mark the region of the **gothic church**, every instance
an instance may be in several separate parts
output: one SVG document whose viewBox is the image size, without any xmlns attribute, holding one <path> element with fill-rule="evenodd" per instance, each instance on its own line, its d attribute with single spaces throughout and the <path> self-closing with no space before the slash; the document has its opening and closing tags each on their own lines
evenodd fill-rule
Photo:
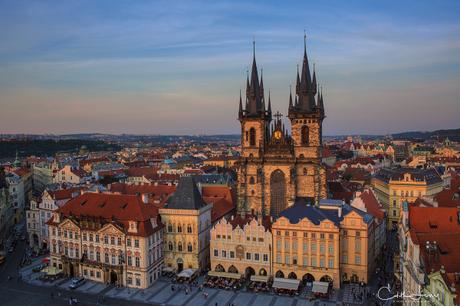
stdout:
<svg viewBox="0 0 460 306">
<path fill-rule="evenodd" d="M 297 68 L 296 86 L 294 100 L 290 92 L 288 110 L 288 115 L 291 125 L 291 134 L 282 122 L 282 115 L 278 112 L 272 115 L 270 93 L 266 104 L 262 74 L 259 81 L 257 65 L 254 50 L 251 74 L 247 79 L 245 105 L 240 94 L 238 118 L 241 124 L 241 154 L 238 171 L 238 210 L 239 214 L 252 213 L 261 215 L 277 217 L 281 211 L 293 204 L 296 198 L 304 198 L 313 205 L 317 205 L 320 199 L 326 198 L 327 194 L 326 185 L 326 171 L 321 162 L 322 154 L 322 123 L 325 117 L 322 92 L 318 92 L 315 70 L 311 76 L 306 49 L 306 40 L 304 36 L 304 53 L 301 74 Z"/>
</svg>

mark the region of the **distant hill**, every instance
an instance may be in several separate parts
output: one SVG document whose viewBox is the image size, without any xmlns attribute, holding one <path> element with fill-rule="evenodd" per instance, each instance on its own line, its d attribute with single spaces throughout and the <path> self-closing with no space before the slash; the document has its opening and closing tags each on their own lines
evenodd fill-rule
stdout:
<svg viewBox="0 0 460 306">
<path fill-rule="evenodd" d="M 393 139 L 421 139 L 419 140 L 436 139 L 443 140 L 447 137 L 451 140 L 456 141 L 460 141 L 460 129 L 447 129 L 443 130 L 439 130 L 428 132 L 415 131 L 392 134 Z"/>
</svg>

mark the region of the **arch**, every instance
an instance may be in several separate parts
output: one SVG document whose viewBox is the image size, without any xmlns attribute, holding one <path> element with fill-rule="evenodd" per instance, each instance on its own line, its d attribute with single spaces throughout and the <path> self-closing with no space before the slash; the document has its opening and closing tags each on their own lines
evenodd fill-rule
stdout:
<svg viewBox="0 0 460 306">
<path fill-rule="evenodd" d="M 182 250 L 182 244 L 180 241 L 178 244 L 178 251 L 181 252 Z"/>
<path fill-rule="evenodd" d="M 188 252 L 192 252 L 193 251 L 193 247 L 191 243 L 189 242 L 187 246 L 187 250 Z"/>
<path fill-rule="evenodd" d="M 187 233 L 192 233 L 193 232 L 192 227 L 189 223 L 187 226 Z"/>
<path fill-rule="evenodd" d="M 259 271 L 259 275 L 262 276 L 267 276 L 267 271 L 263 268 L 262 267 Z"/>
<path fill-rule="evenodd" d="M 329 275 L 325 275 L 321 277 L 320 280 L 322 282 L 327 282 L 332 283 L 333 281 L 333 280 Z"/>
<path fill-rule="evenodd" d="M 255 180 L 253 176 L 251 176 L 249 180 L 249 184 L 255 184 Z"/>
<path fill-rule="evenodd" d="M 238 269 L 233 265 L 232 265 L 228 268 L 228 272 L 231 273 L 238 273 Z"/>
<path fill-rule="evenodd" d="M 255 270 L 251 267 L 247 267 L 245 270 L 245 276 L 248 278 L 250 278 L 250 276 L 255 275 Z"/>
<path fill-rule="evenodd" d="M 278 169 L 273 171 L 270 178 L 270 215 L 277 217 L 281 211 L 285 209 L 287 205 L 286 200 L 286 181 L 284 173 Z"/>
<path fill-rule="evenodd" d="M 255 146 L 256 144 L 256 132 L 255 128 L 251 128 L 249 132 L 249 138 L 250 146 Z"/>
<path fill-rule="evenodd" d="M 280 278 L 284 278 L 284 273 L 280 270 L 279 270 L 275 273 L 275 277 Z"/>
<path fill-rule="evenodd" d="M 225 271 L 224 267 L 220 264 L 219 264 L 215 267 L 215 271 L 218 272 L 225 272 Z"/>
<path fill-rule="evenodd" d="M 315 281 L 315 277 L 311 274 L 310 273 L 306 273 L 302 278 L 303 282 L 307 283 L 308 282 L 313 282 Z"/>
<path fill-rule="evenodd" d="M 308 145 L 309 143 L 309 129 L 307 125 L 303 125 L 301 128 L 301 144 L 304 145 Z"/>
<path fill-rule="evenodd" d="M 168 250 L 171 251 L 173 250 L 173 245 L 171 241 L 168 243 Z"/>
<path fill-rule="evenodd" d="M 297 277 L 296 273 L 292 272 L 290 274 L 289 272 L 288 278 L 291 279 L 297 279 Z"/>
</svg>

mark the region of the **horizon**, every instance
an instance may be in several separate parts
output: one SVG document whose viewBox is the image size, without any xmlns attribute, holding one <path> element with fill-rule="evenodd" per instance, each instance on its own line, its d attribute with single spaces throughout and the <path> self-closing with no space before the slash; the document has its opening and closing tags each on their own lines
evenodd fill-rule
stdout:
<svg viewBox="0 0 460 306">
<path fill-rule="evenodd" d="M 0 111 L 0 134 L 75 134 L 84 133 L 181 136 L 192 135 L 236 135 L 240 128 L 237 118 L 239 90 L 245 91 L 246 72 L 252 60 L 252 42 L 255 36 L 257 66 L 264 71 L 265 95 L 270 90 L 274 110 L 286 114 L 290 87 L 295 81 L 296 66 L 302 59 L 304 29 L 307 35 L 307 50 L 311 70 L 315 62 L 319 84 L 323 85 L 326 116 L 324 123 L 324 136 L 367 135 L 384 135 L 413 131 L 429 131 L 458 128 L 460 89 L 458 85 L 460 78 L 460 3 L 454 1 L 424 2 L 419 1 L 374 3 L 364 2 L 294 3 L 228 1 L 217 3 L 202 1 L 198 4 L 185 2 L 154 3 L 143 1 L 128 4 L 84 1 L 68 3 L 41 1 L 23 3 L 5 1 L 0 4 Z"/>
</svg>

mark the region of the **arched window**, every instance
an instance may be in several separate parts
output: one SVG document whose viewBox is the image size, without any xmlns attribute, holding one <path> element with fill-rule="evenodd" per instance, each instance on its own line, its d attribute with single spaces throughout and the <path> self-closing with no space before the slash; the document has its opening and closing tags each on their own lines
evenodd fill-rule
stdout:
<svg viewBox="0 0 460 306">
<path fill-rule="evenodd" d="M 182 225 L 179 224 L 177 227 L 177 232 L 180 233 L 182 232 Z"/>
<path fill-rule="evenodd" d="M 173 250 L 173 246 L 172 242 L 169 242 L 168 245 L 168 250 L 171 251 Z"/>
<path fill-rule="evenodd" d="M 192 227 L 189 223 L 187 226 L 187 233 L 192 233 Z"/>
<path fill-rule="evenodd" d="M 168 232 L 173 232 L 173 229 L 172 224 L 168 224 Z"/>
<path fill-rule="evenodd" d="M 255 146 L 256 144 L 256 133 L 255 128 L 251 128 L 250 131 L 250 146 Z"/>
<path fill-rule="evenodd" d="M 193 250 L 192 244 L 190 243 L 188 243 L 187 247 L 187 251 L 190 252 L 194 251 Z"/>
<path fill-rule="evenodd" d="M 304 125 L 303 125 L 301 129 L 301 144 L 306 145 L 309 143 L 309 130 L 308 126 Z"/>
<path fill-rule="evenodd" d="M 251 184 L 255 184 L 255 181 L 254 177 L 251 176 L 249 180 L 250 185 Z"/>
<path fill-rule="evenodd" d="M 178 251 L 181 252 L 182 250 L 182 244 L 180 241 L 178 244 Z"/>
</svg>

